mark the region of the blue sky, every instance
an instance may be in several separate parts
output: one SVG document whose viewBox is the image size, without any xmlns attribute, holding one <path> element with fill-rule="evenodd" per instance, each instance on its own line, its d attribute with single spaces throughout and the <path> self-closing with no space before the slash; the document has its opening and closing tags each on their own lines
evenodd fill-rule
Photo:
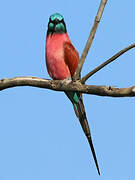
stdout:
<svg viewBox="0 0 135 180">
<path fill-rule="evenodd" d="M 78 121 L 73 111 L 72 105 L 63 93 L 49 90 L 30 87 L 18 87 L 5 90 L 0 92 L 0 176 L 0 180 L 39 180 L 48 179 L 63 180 L 75 179 L 80 180 L 84 179 L 103 180 L 110 180 L 119 179 L 126 180 L 135 177 L 134 171 L 135 153 L 135 145 L 134 141 L 135 137 L 135 115 L 134 111 L 135 103 L 135 98 L 120 98 L 100 97 L 92 95 L 84 95 L 84 101 L 86 108 L 87 116 L 90 124 L 95 148 L 102 176 L 98 176 L 89 146 Z M 100 0 L 95 0 L 77 1 L 67 0 L 47 1 L 43 0 L 35 1 L 31 0 L 27 1 L 7 0 L 1 2 L 0 9 L 0 78 L 9 78 L 19 76 L 34 76 L 44 78 L 49 78 L 45 65 L 45 41 L 48 19 L 51 14 L 58 12 L 64 16 L 69 35 L 74 45 L 81 55 L 100 2 Z M 104 13 L 91 49 L 84 65 L 82 74 L 85 74 L 123 48 L 135 42 L 135 34 L 134 14 L 135 0 L 129 1 L 108 1 Z M 88 80 L 87 84 L 106 85 L 112 85 L 118 87 L 126 87 L 135 85 L 134 71 L 135 63 L 135 49 L 132 49 Z"/>
</svg>

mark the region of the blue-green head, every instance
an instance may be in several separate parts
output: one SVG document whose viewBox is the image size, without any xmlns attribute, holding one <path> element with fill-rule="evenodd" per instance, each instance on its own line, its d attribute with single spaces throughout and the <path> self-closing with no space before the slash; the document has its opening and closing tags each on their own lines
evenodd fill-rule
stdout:
<svg viewBox="0 0 135 180">
<path fill-rule="evenodd" d="M 58 13 L 54 13 L 56 14 L 51 15 L 49 19 L 48 27 L 47 34 L 51 34 L 51 35 L 55 33 L 57 33 L 61 34 L 67 32 L 66 27 L 63 16 Z"/>
</svg>

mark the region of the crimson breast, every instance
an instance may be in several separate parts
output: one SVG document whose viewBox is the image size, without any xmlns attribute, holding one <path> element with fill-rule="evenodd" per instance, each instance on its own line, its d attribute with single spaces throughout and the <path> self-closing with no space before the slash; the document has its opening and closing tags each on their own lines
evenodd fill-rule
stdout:
<svg viewBox="0 0 135 180">
<path fill-rule="evenodd" d="M 57 34 L 51 35 L 49 34 L 46 39 L 46 63 L 48 72 L 51 77 L 51 78 L 59 80 L 64 80 L 62 79 L 70 78 L 71 76 L 70 71 L 67 64 L 66 63 L 64 57 L 64 46 L 65 42 L 69 42 L 70 44 L 70 40 L 66 32 L 62 34 Z"/>
</svg>

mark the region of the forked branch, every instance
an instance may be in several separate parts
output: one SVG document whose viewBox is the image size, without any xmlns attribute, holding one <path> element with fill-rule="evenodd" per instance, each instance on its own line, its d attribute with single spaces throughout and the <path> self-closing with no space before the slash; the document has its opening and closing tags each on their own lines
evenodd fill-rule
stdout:
<svg viewBox="0 0 135 180">
<path fill-rule="evenodd" d="M 104 67 L 115 60 L 120 56 L 129 50 L 135 47 L 135 44 L 133 44 L 129 46 L 120 51 L 106 61 L 99 66 L 94 69 L 82 78 L 81 82 L 84 83 L 85 83 L 88 78 L 89 78 Z"/>
<path fill-rule="evenodd" d="M 130 97 L 134 96 L 135 98 L 135 86 L 127 88 L 116 88 L 109 86 L 105 86 L 87 85 L 83 84 L 78 81 L 74 82 L 70 80 L 66 80 L 62 81 L 58 80 L 51 80 L 43 79 L 35 77 L 15 77 L 17 78 L 4 79 L 0 80 L 0 91 L 8 88 L 20 86 L 30 86 L 34 87 L 43 88 L 49 89 L 57 91 L 72 91 L 95 95 L 101 96 L 120 97 Z"/>
</svg>

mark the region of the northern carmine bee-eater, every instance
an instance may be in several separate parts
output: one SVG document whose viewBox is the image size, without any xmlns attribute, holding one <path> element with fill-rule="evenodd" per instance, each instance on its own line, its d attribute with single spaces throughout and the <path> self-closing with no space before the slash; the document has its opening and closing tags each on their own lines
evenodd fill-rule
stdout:
<svg viewBox="0 0 135 180">
<path fill-rule="evenodd" d="M 79 60 L 79 55 L 78 53 L 72 44 L 67 33 L 67 31 L 63 16 L 58 13 L 54 13 L 56 14 L 51 15 L 49 19 L 47 34 L 46 39 L 46 63 L 48 72 L 51 78 L 55 80 L 59 80 L 72 79 L 73 76 L 77 67 Z M 100 173 L 96 156 L 93 144 L 91 135 L 90 130 L 87 119 L 81 93 L 75 92 L 65 92 L 65 93 L 72 103 L 75 111 L 76 115 L 78 118 L 89 143 L 93 156 L 97 169 L 99 175 L 101 174 Z"/>
</svg>

